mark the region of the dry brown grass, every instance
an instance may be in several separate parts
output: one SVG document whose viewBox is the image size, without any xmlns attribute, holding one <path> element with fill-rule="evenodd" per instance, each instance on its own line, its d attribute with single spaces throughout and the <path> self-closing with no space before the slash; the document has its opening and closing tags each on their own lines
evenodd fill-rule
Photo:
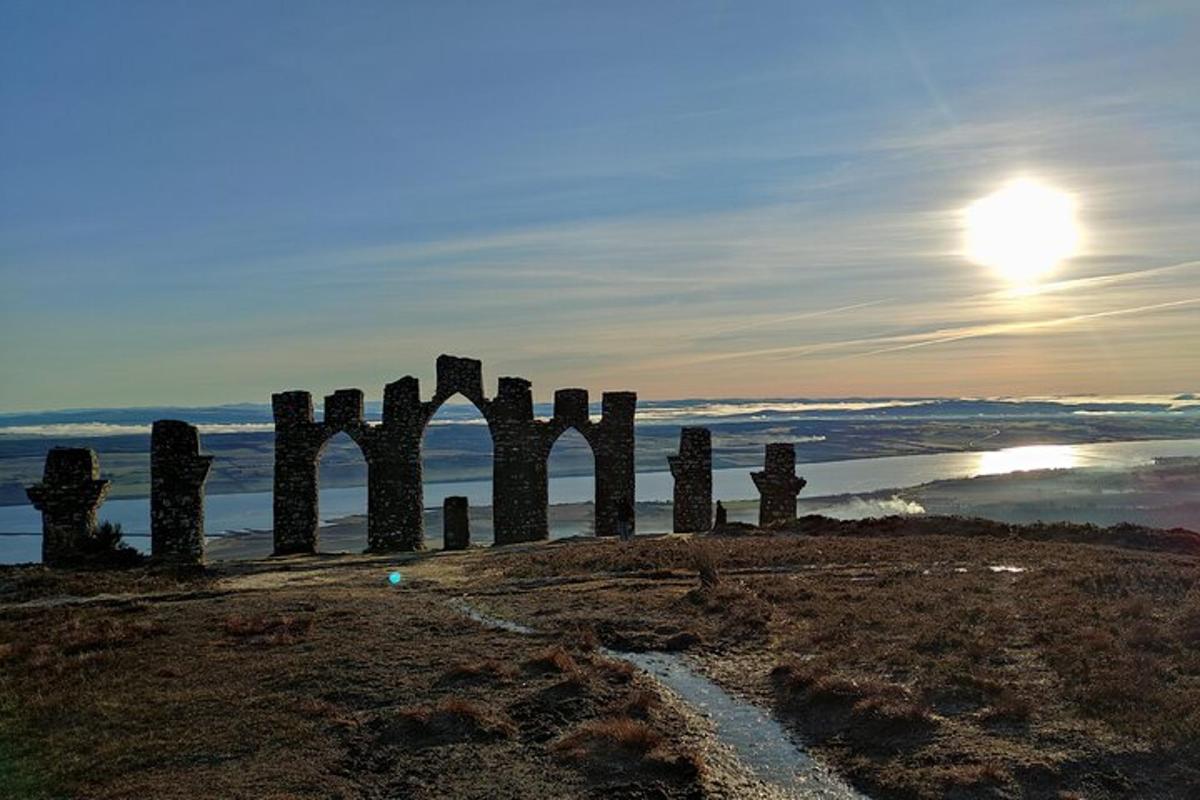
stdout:
<svg viewBox="0 0 1200 800">
<path fill-rule="evenodd" d="M 607 715 L 619 718 L 633 718 L 639 720 L 646 720 L 650 715 L 651 711 L 658 707 L 660 703 L 658 696 L 653 692 L 643 689 L 636 689 L 622 696 L 608 707 L 605 712 Z"/>
<path fill-rule="evenodd" d="M 251 643 L 271 646 L 295 644 L 308 636 L 313 625 L 312 617 L 285 614 L 281 615 L 253 615 L 231 614 L 222 621 L 222 628 L 226 636 Z"/>
<path fill-rule="evenodd" d="M 533 670 L 566 674 L 579 673 L 579 666 L 569 651 L 561 645 L 553 645 L 540 652 L 532 658 L 526 661 L 526 666 Z"/>
<path fill-rule="evenodd" d="M 434 743 L 469 739 L 506 738 L 515 735 L 516 729 L 512 721 L 498 711 L 461 697 L 450 696 L 440 699 L 436 704 L 405 707 L 397 710 L 394 718 L 400 733 L 399 740 L 408 745 L 426 745 Z"/>
<path fill-rule="evenodd" d="M 662 745 L 664 740 L 661 734 L 651 728 L 644 722 L 626 717 L 588 721 L 554 744 L 554 750 L 570 758 L 583 758 L 592 756 L 598 750 L 615 750 L 628 757 L 643 757 Z"/>
<path fill-rule="evenodd" d="M 483 659 L 470 662 L 459 662 L 444 672 L 438 682 L 444 683 L 485 682 L 508 681 L 513 679 L 518 671 L 510 664 L 504 663 L 494 659 Z"/>
<path fill-rule="evenodd" d="M 692 751 L 676 751 L 662 734 L 643 721 L 627 717 L 614 717 L 585 722 L 552 745 L 551 750 L 564 759 L 578 763 L 586 769 L 608 776 L 624 772 L 645 772 L 690 780 L 700 775 L 704 769 L 703 760 Z"/>
<path fill-rule="evenodd" d="M 942 535 L 954 520 L 882 521 L 888 535 L 867 536 L 874 522 L 834 526 L 837 535 L 707 537 L 698 542 L 674 536 L 612 548 L 606 543 L 545 548 L 523 561 L 504 555 L 497 561 L 509 575 L 569 578 L 510 601 L 515 608 L 548 609 L 555 625 L 592 625 L 611 647 L 665 649 L 673 637 L 689 637 L 689 652 L 740 691 L 750 687 L 779 708 L 873 794 L 939 797 L 978 782 L 981 787 L 1006 785 L 1029 797 L 1079 790 L 1088 797 L 1131 797 L 1132 788 L 1097 793 L 1088 775 L 1110 769 L 1125 785 L 1173 796 L 1200 784 L 1200 690 L 1200 563 L 1191 533 L 1061 526 L 968 525 L 953 535 Z M 705 547 L 722 578 L 716 587 L 696 588 L 696 547 Z M 570 576 L 591 572 L 612 577 L 589 580 L 587 593 L 572 592 Z M 960 775 L 941 775 L 947 758 L 967 766 Z M 996 564 L 1023 566 L 1025 573 L 992 572 Z M 764 677 L 774 664 L 787 668 L 772 681 Z M 1056 742 L 1052 760 L 1041 754 L 1046 740 Z M 940 535 L 919 535 L 924 524 Z"/>
</svg>

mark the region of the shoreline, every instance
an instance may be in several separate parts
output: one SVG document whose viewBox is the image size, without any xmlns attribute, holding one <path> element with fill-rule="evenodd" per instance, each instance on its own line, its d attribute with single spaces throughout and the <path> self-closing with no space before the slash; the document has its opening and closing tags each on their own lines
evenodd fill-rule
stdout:
<svg viewBox="0 0 1200 800">
<path fill-rule="evenodd" d="M 995 438 L 995 433 L 954 448 L 937 442 L 869 453 L 854 449 L 831 454 L 818 454 L 810 460 L 797 460 L 797 470 L 803 470 L 807 466 L 876 461 L 883 459 L 992 453 L 1026 447 L 1076 447 L 1163 442 L 1200 441 L 1200 431 L 1187 431 L 1175 436 L 1073 436 L 1073 431 L 1060 430 L 1049 436 L 1033 437 L 1036 441 L 1009 442 L 997 447 L 980 446 Z M 148 484 L 142 481 L 127 491 L 121 491 L 120 473 L 106 472 L 104 468 L 104 452 L 100 444 L 110 437 L 83 438 L 71 445 L 89 447 L 101 454 L 101 477 L 108 477 L 115 482 L 108 501 L 149 500 Z M 761 469 L 761 451 L 756 450 L 753 459 L 739 457 L 721 454 L 721 448 L 714 448 L 713 471 Z M 227 497 L 271 492 L 271 481 L 265 478 L 231 488 L 226 485 L 207 493 L 207 497 Z M 482 476 L 460 475 L 448 478 L 426 479 L 426 483 L 441 485 L 490 483 L 492 476 L 488 473 Z M 323 481 L 322 489 L 356 489 L 366 487 L 365 477 L 350 480 L 334 478 Z M 551 476 L 551 480 L 590 478 L 594 476 L 594 469 L 569 469 Z M 0 509 L 29 506 L 28 501 L 12 502 L 8 496 L 0 494 Z M 634 470 L 636 475 L 657 475 L 669 472 L 664 466 L 656 468 Z M 1040 418 L 998 420 L 1016 422 L 1040 421 Z M 208 434 L 213 437 L 238 436 L 242 434 Z M 710 425 L 718 432 L 721 424 Z M 798 458 L 804 457 L 801 449 L 797 454 Z"/>
</svg>

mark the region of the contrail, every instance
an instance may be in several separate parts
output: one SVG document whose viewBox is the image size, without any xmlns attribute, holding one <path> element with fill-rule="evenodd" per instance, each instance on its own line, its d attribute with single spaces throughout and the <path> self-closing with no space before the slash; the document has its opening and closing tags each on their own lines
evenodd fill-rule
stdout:
<svg viewBox="0 0 1200 800">
<path fill-rule="evenodd" d="M 1001 324 L 962 329 L 957 332 L 942 336 L 854 354 L 847 357 L 858 357 L 875 355 L 974 338 L 978 338 L 1047 327 L 1054 327 L 1101 318 L 1126 315 L 1200 303 L 1200 297 L 1181 300 L 1071 316 L 1038 321 Z"/>
<path fill-rule="evenodd" d="M 696 339 L 711 338 L 733 332 L 765 326 L 771 326 L 788 322 L 827 316 L 868 307 L 876 306 L 890 301 L 891 297 L 876 300 L 853 304 L 845 306 L 762 320 L 736 325 L 710 332 Z"/>
</svg>

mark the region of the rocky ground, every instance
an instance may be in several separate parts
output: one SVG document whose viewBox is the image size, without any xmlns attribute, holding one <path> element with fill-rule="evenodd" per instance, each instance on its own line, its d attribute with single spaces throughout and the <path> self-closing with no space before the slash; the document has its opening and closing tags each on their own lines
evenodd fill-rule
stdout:
<svg viewBox="0 0 1200 800">
<path fill-rule="evenodd" d="M 202 574 L 51 572 L 37 566 L 0 569 L 0 797 L 159 797 L 651 798 L 784 796 L 724 749 L 705 716 L 644 674 L 600 650 L 670 650 L 735 694 L 775 714 L 816 754 L 871 797 L 1195 797 L 1200 789 L 1200 537 L 1183 532 L 1006 526 L 940 518 L 849 523 L 808 519 L 791 531 L 763 533 L 740 527 L 729 535 L 644 537 L 632 543 L 587 540 L 394 558 L 350 555 L 218 563 Z M 490 628 L 463 615 L 466 607 L 531 626 L 533 636 Z"/>
</svg>

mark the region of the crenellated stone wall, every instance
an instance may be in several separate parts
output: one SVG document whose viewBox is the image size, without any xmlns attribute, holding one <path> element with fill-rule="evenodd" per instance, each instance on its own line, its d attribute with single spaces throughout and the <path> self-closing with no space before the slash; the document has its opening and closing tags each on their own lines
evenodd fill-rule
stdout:
<svg viewBox="0 0 1200 800">
<path fill-rule="evenodd" d="M 760 493 L 759 523 L 760 527 L 796 520 L 796 503 L 799 492 L 806 484 L 805 479 L 795 476 L 795 451 L 793 443 L 775 443 L 766 445 L 764 470 L 750 473 L 752 478 Z"/>
<path fill-rule="evenodd" d="M 43 514 L 42 561 L 49 566 L 68 565 L 80 555 L 85 539 L 94 536 L 97 525 L 97 511 L 110 490 L 110 481 L 99 479 L 99 458 L 92 449 L 55 447 L 47 454 L 42 481 L 26 490 L 32 505 Z"/>
<path fill-rule="evenodd" d="M 701 532 L 712 528 L 712 447 L 711 430 L 701 427 L 683 427 L 681 431 L 679 453 L 668 457 L 669 468 L 674 479 L 673 508 L 673 531 L 679 533 Z"/>
<path fill-rule="evenodd" d="M 517 377 L 500 377 L 495 399 L 484 396 L 481 361 L 442 354 L 437 361 L 435 395 L 428 401 L 421 401 L 419 381 L 410 375 L 385 386 L 382 423 L 373 426 L 362 421 L 362 392 L 355 389 L 340 390 L 327 397 L 324 420 L 315 422 L 311 394 L 294 391 L 273 395 L 276 425 L 274 525 L 276 554 L 316 552 L 318 545 L 318 460 L 330 437 L 344 431 L 361 447 L 368 467 L 368 550 L 379 552 L 418 550 L 424 547 L 421 445 L 425 428 L 442 404 L 458 393 L 475 406 L 486 420 L 493 443 L 493 522 L 497 545 L 548 538 L 548 457 L 555 440 L 569 427 L 578 430 L 591 445 L 596 461 L 596 528 L 598 535 L 615 535 L 618 510 L 624 502 L 632 506 L 634 494 L 633 428 L 636 394 L 629 392 L 604 393 L 600 421 L 589 419 L 586 390 L 561 390 L 555 394 L 555 414 L 551 420 L 534 419 L 531 382 Z"/>
<path fill-rule="evenodd" d="M 214 457 L 199 454 L 200 442 L 198 428 L 180 420 L 158 420 L 153 423 L 151 438 L 151 556 L 158 562 L 197 565 L 204 563 L 205 551 L 204 526 L 204 486 Z"/>
</svg>

